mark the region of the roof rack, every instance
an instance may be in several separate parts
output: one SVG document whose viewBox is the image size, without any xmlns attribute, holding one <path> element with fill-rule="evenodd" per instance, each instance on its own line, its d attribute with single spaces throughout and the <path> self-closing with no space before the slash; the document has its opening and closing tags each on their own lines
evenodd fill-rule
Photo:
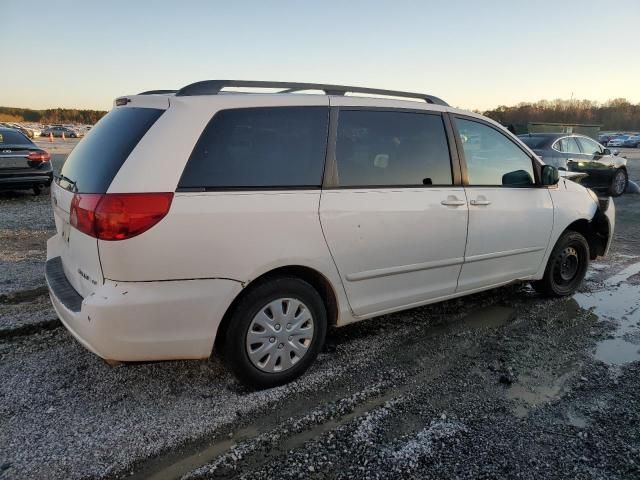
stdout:
<svg viewBox="0 0 640 480">
<path fill-rule="evenodd" d="M 173 90 L 154 90 L 140 94 L 173 93 L 178 96 L 215 95 L 220 93 L 223 88 L 230 87 L 273 88 L 279 88 L 283 89 L 279 93 L 290 93 L 308 90 L 318 90 L 323 91 L 328 95 L 337 95 L 342 96 L 348 93 L 358 93 L 387 96 L 421 99 L 428 103 L 437 105 L 448 106 L 446 102 L 439 98 L 434 96 L 420 93 L 416 93 L 351 86 L 307 83 L 264 81 L 226 80 L 207 80 L 193 83 L 182 88 L 177 91 Z"/>
<path fill-rule="evenodd" d="M 176 90 L 161 89 L 159 90 L 151 90 L 142 92 L 137 95 L 144 95 L 163 94 L 174 94 L 178 91 Z"/>
</svg>

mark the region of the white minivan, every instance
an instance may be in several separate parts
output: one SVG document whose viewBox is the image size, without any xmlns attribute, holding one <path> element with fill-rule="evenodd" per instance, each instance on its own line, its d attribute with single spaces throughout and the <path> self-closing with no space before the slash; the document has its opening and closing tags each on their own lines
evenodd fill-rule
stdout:
<svg viewBox="0 0 640 480">
<path fill-rule="evenodd" d="M 562 177 L 502 126 L 480 115 L 452 108 L 434 95 L 331 85 L 214 80 L 195 83 L 176 91 L 164 90 L 117 98 L 112 109 L 73 150 L 51 188 L 57 234 L 48 241 L 46 277 L 55 311 L 69 331 L 89 350 L 110 362 L 208 358 L 215 348 L 242 383 L 261 388 L 285 383 L 305 372 L 322 348 L 327 328 L 485 290 L 518 281 L 531 281 L 540 293 L 558 296 L 573 294 L 583 279 L 590 260 L 607 253 L 614 229 L 614 204 L 575 182 Z"/>
</svg>

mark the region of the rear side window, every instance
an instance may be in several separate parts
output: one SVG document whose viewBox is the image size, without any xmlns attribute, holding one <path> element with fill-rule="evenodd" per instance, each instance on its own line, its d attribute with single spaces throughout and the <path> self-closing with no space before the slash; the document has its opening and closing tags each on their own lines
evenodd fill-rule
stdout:
<svg viewBox="0 0 640 480">
<path fill-rule="evenodd" d="M 523 135 L 518 138 L 526 145 L 532 149 L 540 149 L 544 148 L 548 140 L 546 137 L 536 136 Z"/>
<path fill-rule="evenodd" d="M 116 108 L 110 112 L 97 123 L 80 143 L 76 146 L 67 159 L 61 171 L 63 177 L 62 186 L 67 187 L 69 182 L 81 193 L 105 193 L 119 170 L 132 151 L 153 124 L 164 113 L 163 109 L 133 108 Z"/>
<path fill-rule="evenodd" d="M 342 110 L 339 115 L 336 157 L 339 187 L 376 186 L 451 185 L 452 181 L 450 154 L 442 117 L 438 115 L 406 112 L 355 110 L 357 111 Z"/>
<path fill-rule="evenodd" d="M 581 153 L 577 143 L 574 137 L 566 137 L 559 140 L 555 145 L 557 150 L 563 153 Z"/>
<path fill-rule="evenodd" d="M 325 154 L 328 131 L 328 107 L 261 107 L 259 108 L 231 109 L 216 113 L 202 133 L 188 161 L 179 184 L 179 188 L 245 188 L 320 187 L 324 170 Z"/>
<path fill-rule="evenodd" d="M 0 129 L 0 147 L 4 145 L 6 146 L 13 145 L 21 145 L 34 147 L 34 145 L 25 135 L 18 131 L 8 130 L 4 130 Z"/>
</svg>

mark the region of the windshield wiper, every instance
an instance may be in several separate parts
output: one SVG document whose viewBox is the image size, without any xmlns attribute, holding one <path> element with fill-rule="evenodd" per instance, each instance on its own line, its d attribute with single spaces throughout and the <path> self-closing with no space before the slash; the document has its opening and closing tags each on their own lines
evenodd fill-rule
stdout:
<svg viewBox="0 0 640 480">
<path fill-rule="evenodd" d="M 67 189 L 74 193 L 77 193 L 78 189 L 77 188 L 77 181 L 74 181 L 67 177 L 62 174 L 58 174 L 54 177 L 59 181 L 61 180 L 66 182 L 70 185 L 71 189 Z"/>
</svg>

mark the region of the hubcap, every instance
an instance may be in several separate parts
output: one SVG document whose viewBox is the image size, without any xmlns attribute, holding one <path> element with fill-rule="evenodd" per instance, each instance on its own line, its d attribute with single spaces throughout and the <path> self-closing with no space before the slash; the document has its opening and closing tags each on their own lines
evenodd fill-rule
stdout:
<svg viewBox="0 0 640 480">
<path fill-rule="evenodd" d="M 573 247 L 568 246 L 562 251 L 556 262 L 555 269 L 556 275 L 561 282 L 565 284 L 570 283 L 575 277 L 579 269 L 580 261 L 577 250 Z"/>
<path fill-rule="evenodd" d="M 249 327 L 246 338 L 246 350 L 249 358 L 253 365 L 262 371 L 270 373 L 278 373 L 287 370 L 295 365 L 307 352 L 314 336 L 314 324 L 312 316 L 306 305 L 297 299 L 289 298 L 282 298 L 271 302 L 263 307 L 254 317 Z"/>
<path fill-rule="evenodd" d="M 615 177 L 614 182 L 616 193 L 623 193 L 624 190 L 626 186 L 626 181 L 624 172 L 620 170 L 620 171 L 617 172 Z"/>
</svg>

